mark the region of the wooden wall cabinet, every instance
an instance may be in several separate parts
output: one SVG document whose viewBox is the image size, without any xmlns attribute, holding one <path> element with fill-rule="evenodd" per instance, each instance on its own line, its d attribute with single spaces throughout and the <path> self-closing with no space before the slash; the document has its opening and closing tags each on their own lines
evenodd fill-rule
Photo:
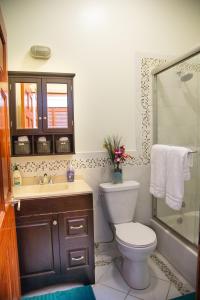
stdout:
<svg viewBox="0 0 200 300">
<path fill-rule="evenodd" d="M 12 154 L 14 156 L 39 155 L 74 153 L 74 124 L 73 101 L 73 78 L 76 74 L 56 73 L 9 72 L 9 79 L 10 119 Z M 69 147 L 58 147 L 57 142 L 62 137 L 67 137 L 69 140 Z M 40 136 L 45 137 L 47 141 L 46 148 L 41 149 L 37 143 Z M 22 142 L 18 144 L 18 138 L 21 136 L 27 136 L 28 140 L 23 147 Z"/>
<path fill-rule="evenodd" d="M 76 196 L 67 196 L 47 198 L 22 200 L 20 211 L 15 210 L 16 218 L 19 256 L 22 293 L 57 283 L 78 282 L 86 284 L 94 283 L 94 244 L 93 221 L 93 215 L 92 194 L 85 194 Z"/>
</svg>

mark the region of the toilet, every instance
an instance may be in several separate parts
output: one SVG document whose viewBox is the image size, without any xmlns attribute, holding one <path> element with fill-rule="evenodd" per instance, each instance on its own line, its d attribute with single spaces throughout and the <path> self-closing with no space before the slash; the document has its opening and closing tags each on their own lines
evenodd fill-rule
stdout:
<svg viewBox="0 0 200 300">
<path fill-rule="evenodd" d="M 122 270 L 122 274 L 129 286 L 135 289 L 144 289 L 148 287 L 150 283 L 150 274 L 148 266 L 148 258 L 156 248 L 157 240 L 155 232 L 150 228 L 138 222 L 133 222 L 140 184 L 135 181 L 126 181 L 120 184 L 104 183 L 100 184 L 100 190 L 102 194 L 103 205 L 105 209 L 106 216 L 109 223 L 114 226 L 115 238 L 118 248 L 123 257 Z"/>
</svg>

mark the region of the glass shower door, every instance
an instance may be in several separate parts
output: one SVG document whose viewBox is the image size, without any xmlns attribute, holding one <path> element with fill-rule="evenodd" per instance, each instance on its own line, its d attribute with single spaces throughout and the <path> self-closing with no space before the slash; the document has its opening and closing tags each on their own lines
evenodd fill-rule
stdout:
<svg viewBox="0 0 200 300">
<path fill-rule="evenodd" d="M 155 133 L 154 139 L 154 143 L 188 147 L 192 150 L 191 159 L 192 163 L 191 172 L 191 180 L 185 182 L 185 190 L 182 208 L 178 211 L 174 210 L 167 206 L 164 199 L 157 199 L 157 204 L 156 217 L 180 235 L 192 243 L 197 245 L 198 240 L 199 222 L 199 197 L 200 189 L 199 185 L 200 179 L 200 166 L 199 162 L 200 138 L 200 86 L 199 69 L 200 56 L 199 54 L 160 73 L 155 76 L 156 84 L 155 123 L 156 125 L 154 129 Z"/>
</svg>

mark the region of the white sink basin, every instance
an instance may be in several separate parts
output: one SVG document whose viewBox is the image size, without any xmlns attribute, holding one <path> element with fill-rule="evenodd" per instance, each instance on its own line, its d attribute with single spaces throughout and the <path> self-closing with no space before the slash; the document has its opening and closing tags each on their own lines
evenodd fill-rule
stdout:
<svg viewBox="0 0 200 300">
<path fill-rule="evenodd" d="M 13 189 L 13 194 L 14 198 L 19 199 L 37 198 L 42 197 L 50 197 L 64 195 L 69 195 L 85 193 L 91 193 L 92 191 L 90 187 L 82 180 L 76 180 L 73 182 L 67 182 L 51 184 L 39 185 L 34 185 L 14 186 Z"/>
<path fill-rule="evenodd" d="M 13 188 L 14 197 L 15 196 L 19 196 L 22 194 L 25 196 L 36 196 L 43 195 L 56 194 L 65 193 L 65 192 L 68 188 L 68 183 L 64 182 L 66 183 L 47 184 L 45 185 L 32 185 L 18 186 Z"/>
</svg>

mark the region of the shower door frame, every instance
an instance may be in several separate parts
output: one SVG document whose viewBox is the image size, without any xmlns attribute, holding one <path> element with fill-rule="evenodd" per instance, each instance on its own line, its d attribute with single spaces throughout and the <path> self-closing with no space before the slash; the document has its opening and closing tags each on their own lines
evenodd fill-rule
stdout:
<svg viewBox="0 0 200 300">
<path fill-rule="evenodd" d="M 152 137 L 153 144 L 157 144 L 157 135 L 158 137 L 157 131 L 158 127 L 157 126 L 157 103 L 158 101 L 156 92 L 157 88 L 157 75 L 191 58 L 200 53 L 200 46 L 198 46 L 183 55 L 180 56 L 166 63 L 161 66 L 155 68 L 151 73 L 153 77 L 152 82 L 152 116 L 153 114 L 152 121 L 152 130 L 153 128 L 152 133 L 153 139 Z M 200 225 L 199 228 L 199 240 L 198 245 L 196 245 L 187 239 L 175 230 L 169 226 L 157 217 L 157 198 L 153 196 L 152 197 L 152 215 L 153 219 L 159 223 L 166 229 L 170 231 L 178 238 L 195 250 L 197 250 L 200 245 Z"/>
</svg>

